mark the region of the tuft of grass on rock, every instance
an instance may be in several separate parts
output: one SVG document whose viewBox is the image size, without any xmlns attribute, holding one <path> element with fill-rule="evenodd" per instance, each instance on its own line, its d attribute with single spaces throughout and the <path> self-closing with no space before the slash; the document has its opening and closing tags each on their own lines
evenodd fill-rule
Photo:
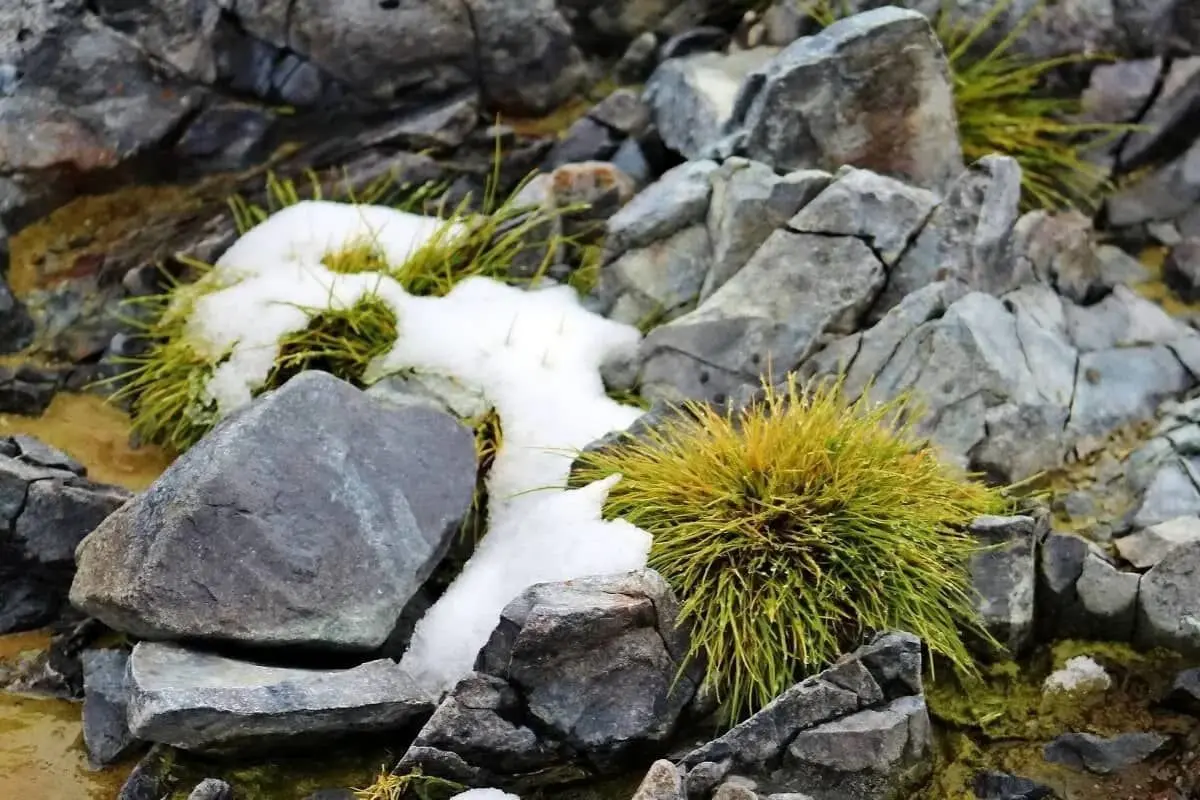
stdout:
<svg viewBox="0 0 1200 800">
<path fill-rule="evenodd" d="M 450 780 L 424 775 L 419 768 L 405 774 L 397 774 L 382 768 L 374 783 L 367 787 L 354 789 L 355 800 L 407 800 L 411 797 L 421 800 L 444 800 L 466 790 L 466 786 Z"/>
<path fill-rule="evenodd" d="M 648 565 L 661 573 L 680 597 L 682 622 L 692 628 L 692 654 L 707 663 L 706 680 L 733 719 L 762 707 L 800 677 L 821 668 L 872 631 L 897 628 L 913 632 L 960 671 L 972 673 L 975 665 L 963 641 L 964 630 L 990 641 L 974 611 L 967 564 L 980 545 L 965 528 L 978 515 L 1002 512 L 1009 505 L 1003 490 L 978 484 L 940 461 L 930 446 L 912 434 L 906 397 L 873 406 L 866 397 L 847 404 L 839 381 L 802 389 L 793 375 L 782 388 L 766 387 L 763 398 L 734 412 L 689 402 L 680 414 L 642 437 L 625 437 L 616 447 L 580 455 L 578 479 L 589 481 L 621 473 L 604 509 L 607 518 L 621 517 L 654 535 Z"/>
</svg>

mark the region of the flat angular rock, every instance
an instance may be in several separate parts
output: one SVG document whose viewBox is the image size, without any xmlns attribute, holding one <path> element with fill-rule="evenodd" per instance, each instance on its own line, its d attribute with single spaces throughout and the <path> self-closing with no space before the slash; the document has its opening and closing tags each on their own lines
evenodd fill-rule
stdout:
<svg viewBox="0 0 1200 800">
<path fill-rule="evenodd" d="M 1044 538 L 1038 551 L 1038 574 L 1037 593 L 1039 610 L 1035 618 L 1039 638 L 1044 640 L 1067 635 L 1066 614 L 1079 602 L 1076 587 L 1089 553 L 1088 541 L 1078 536 L 1051 532 Z"/>
<path fill-rule="evenodd" d="M 662 323 L 678 317 L 694 308 L 711 265 L 712 251 L 708 232 L 703 225 L 693 225 L 646 247 L 629 251 L 601 269 L 597 292 L 610 319 L 637 326 Z"/>
<path fill-rule="evenodd" d="M 1146 469 L 1148 476 L 1142 491 L 1138 508 L 1131 522 L 1136 527 L 1146 527 L 1182 516 L 1200 515 L 1200 492 L 1192 476 L 1200 474 L 1200 457 L 1179 458 L 1173 457 Z"/>
<path fill-rule="evenodd" d="M 755 74 L 767 65 L 776 51 L 771 48 L 760 48 L 731 54 L 711 52 L 669 59 L 661 63 L 647 82 L 643 98 L 651 107 L 656 128 L 667 146 L 687 159 L 695 159 L 708 155 L 711 146 L 723 136 L 735 110 L 735 101 L 740 87 L 748 76 Z"/>
<path fill-rule="evenodd" d="M 470 432 L 451 416 L 423 406 L 394 407 L 378 403 L 353 387 L 324 373 L 301 374 L 221 424 L 182 457 L 149 489 L 111 516 L 79 546 L 71 600 L 76 606 L 114 628 L 148 639 L 179 638 L 218 640 L 262 647 L 299 646 L 348 651 L 371 651 L 386 642 L 402 610 L 445 553 L 471 500 L 475 482 L 474 444 Z"/>
<path fill-rule="evenodd" d="M 985 628 L 1014 657 L 1023 654 L 1033 643 L 1036 573 L 1037 526 L 1033 517 L 1015 516 L 1011 517 L 982 517 L 972 522 L 971 531 L 987 549 L 972 556 L 970 566 L 972 585 L 977 595 L 977 608 Z"/>
<path fill-rule="evenodd" d="M 1131 185 L 1116 192 L 1106 200 L 1107 217 L 1110 224 L 1117 227 L 1174 219 L 1190 211 L 1200 200 L 1200 140 L 1183 154 Z"/>
<path fill-rule="evenodd" d="M 122 760 L 138 743 L 131 735 L 126 720 L 129 695 L 127 679 L 128 653 L 118 650 L 86 650 L 81 654 L 84 689 L 83 720 L 83 738 L 93 766 L 104 767 Z"/>
<path fill-rule="evenodd" d="M 1137 606 L 1136 640 L 1138 644 L 1149 647 L 1164 646 L 1191 656 L 1200 654 L 1200 542 L 1193 542 L 1175 549 L 1142 577 Z"/>
<path fill-rule="evenodd" d="M 1067 615 L 1074 636 L 1099 640 L 1128 641 L 1133 637 L 1141 576 L 1135 573 L 1123 572 L 1094 552 L 1089 552 L 1085 560 L 1081 574 L 1075 586 L 1078 602 L 1074 610 Z"/>
<path fill-rule="evenodd" d="M 263 752 L 281 747 L 329 741 L 340 735 L 399 730 L 433 709 L 433 703 L 395 663 L 385 658 L 345 670 L 312 670 L 265 666 L 186 649 L 172 644 L 140 642 L 134 649 L 129 666 L 130 694 L 128 720 L 131 732 L 138 738 L 196 752 L 223 753 Z"/>
<path fill-rule="evenodd" d="M 885 281 L 884 266 L 865 243 L 853 237 L 831 237 L 776 230 L 738 273 L 692 312 L 652 331 L 642 343 L 642 386 L 645 397 L 675 401 L 682 399 L 723 400 L 745 384 L 757 384 L 768 371 L 773 382 L 808 356 L 824 333 L 852 333 Z"/>
<path fill-rule="evenodd" d="M 1163 279 L 1179 298 L 1189 303 L 1200 300 L 1200 238 L 1189 238 L 1172 248 L 1163 266 Z"/>
<path fill-rule="evenodd" d="M 713 161 L 692 161 L 673 168 L 644 190 L 640 192 L 623 208 L 608 220 L 605 247 L 605 260 L 610 262 L 631 249 L 646 247 L 663 240 L 683 229 L 702 222 L 706 216 L 712 191 L 710 176 L 719 166 Z"/>
<path fill-rule="evenodd" d="M 1200 541 L 1200 517 L 1186 516 L 1172 519 L 1148 527 L 1128 536 L 1118 539 L 1115 544 L 1120 556 L 1139 569 L 1146 569 L 1154 566 L 1176 548 L 1185 544 Z"/>
<path fill-rule="evenodd" d="M 927 19 L 922 14 L 888 6 L 840 20 L 816 35 L 797 40 L 776 56 L 768 66 L 746 78 L 736 101 L 730 129 L 742 132 L 738 153 L 781 169 L 819 168 L 831 171 L 845 165 L 868 169 L 930 189 L 943 190 L 963 169 L 946 58 Z"/>
<path fill-rule="evenodd" d="M 1186 390 L 1194 384 L 1194 378 L 1170 348 L 1160 345 L 1113 349 L 1082 353 L 1079 357 L 1078 379 L 1066 432 L 1076 439 L 1101 439 L 1118 426 L 1135 420 L 1151 418 L 1159 403 Z M 1098 445 L 1089 445 L 1087 451 L 1095 450 Z"/>
<path fill-rule="evenodd" d="M 1114 773 L 1143 761 L 1151 756 L 1169 742 L 1167 737 L 1153 733 L 1127 733 L 1109 738 L 1083 733 L 1067 733 L 1060 736 L 1044 747 L 1044 757 L 1050 762 L 1064 765 L 1074 769 L 1104 775 Z"/>
</svg>

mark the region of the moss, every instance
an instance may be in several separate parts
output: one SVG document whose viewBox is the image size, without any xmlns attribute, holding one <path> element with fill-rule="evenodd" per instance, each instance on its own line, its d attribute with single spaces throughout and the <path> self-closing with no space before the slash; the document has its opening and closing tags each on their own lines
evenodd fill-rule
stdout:
<svg viewBox="0 0 1200 800">
<path fill-rule="evenodd" d="M 297 800 L 321 789 L 341 789 L 371 785 L 381 768 L 381 764 L 394 763 L 396 756 L 381 747 L 372 747 L 365 752 L 346 749 L 323 752 L 319 758 L 302 755 L 258 761 L 240 760 L 233 762 L 209 759 L 178 751 L 172 751 L 174 760 L 170 770 L 171 800 L 185 800 L 193 786 L 205 778 L 217 778 L 230 783 L 238 800 Z"/>
<path fill-rule="evenodd" d="M 553 137 L 561 137 L 598 102 L 619 88 L 619 84 L 608 78 L 595 83 L 582 94 L 566 102 L 553 111 L 543 116 L 526 118 L 512 117 L 501 121 L 510 126 L 518 135 L 532 138 Z M 630 86 L 633 90 L 640 91 L 640 86 Z"/>
</svg>

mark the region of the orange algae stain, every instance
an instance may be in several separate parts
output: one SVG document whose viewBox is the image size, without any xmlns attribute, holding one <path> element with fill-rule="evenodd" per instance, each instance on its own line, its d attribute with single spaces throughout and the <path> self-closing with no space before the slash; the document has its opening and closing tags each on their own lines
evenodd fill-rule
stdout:
<svg viewBox="0 0 1200 800">
<path fill-rule="evenodd" d="M 65 452 L 88 468 L 88 478 L 100 482 L 118 485 L 134 491 L 142 491 L 160 476 L 173 459 L 171 454 L 159 447 L 146 445 L 135 449 L 129 443 L 131 424 L 128 415 L 96 395 L 58 393 L 42 416 L 34 418 L 13 414 L 0 414 L 0 435 L 24 434 L 32 436 Z"/>
<path fill-rule="evenodd" d="M 131 764 L 121 764 L 100 772 L 89 767 L 81 736 L 81 705 L 69 701 L 22 696 L 0 692 L 0 798 L 46 798 L 50 800 L 110 800 L 116 796 L 130 769 Z M 45 631 L 0 636 L 0 664 L 46 648 L 51 637 Z"/>
</svg>

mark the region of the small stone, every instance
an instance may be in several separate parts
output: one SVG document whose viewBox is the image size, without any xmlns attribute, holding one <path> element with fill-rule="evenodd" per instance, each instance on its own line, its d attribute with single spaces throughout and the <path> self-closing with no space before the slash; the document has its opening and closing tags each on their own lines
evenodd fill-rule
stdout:
<svg viewBox="0 0 1200 800">
<path fill-rule="evenodd" d="M 722 761 L 704 761 L 697 764 L 688 771 L 684 779 L 685 794 L 691 800 L 706 800 L 712 791 L 729 773 L 733 765 L 732 759 L 726 759 Z"/>
<path fill-rule="evenodd" d="M 1200 668 L 1192 668 L 1181 671 L 1176 677 L 1170 692 L 1165 701 L 1168 706 L 1196 716 L 1200 716 Z"/>
<path fill-rule="evenodd" d="M 1072 620 L 1075 636 L 1111 641 L 1129 641 L 1133 633 L 1138 601 L 1140 576 L 1135 573 L 1122 572 L 1096 553 L 1088 552 L 1080 577 L 1076 584 L 1078 606 Z"/>
<path fill-rule="evenodd" d="M 1177 547 L 1193 542 L 1200 541 L 1200 516 L 1185 516 L 1171 519 L 1148 527 L 1116 541 L 1116 547 L 1121 556 L 1139 569 L 1145 569 L 1155 566 Z"/>
<path fill-rule="evenodd" d="M 688 226 L 700 223 L 707 213 L 712 190 L 709 175 L 717 169 L 717 164 L 710 161 L 695 161 L 683 164 L 668 171 L 653 184 L 638 194 L 623 208 L 608 220 L 605 247 L 605 262 L 612 261 L 631 249 L 649 246 Z"/>
<path fill-rule="evenodd" d="M 616 65 L 613 70 L 613 77 L 617 83 L 642 83 L 649 77 L 655 66 L 658 44 L 658 40 L 652 31 L 646 31 L 635 37 L 630 43 Z"/>
<path fill-rule="evenodd" d="M 233 800 L 234 796 L 232 787 L 225 781 L 213 778 L 206 778 L 194 787 L 188 796 L 188 800 Z"/>
<path fill-rule="evenodd" d="M 1191 303 L 1200 300 L 1200 239 L 1192 238 L 1182 242 L 1171 249 L 1163 266 L 1163 280 L 1183 301 Z"/>
<path fill-rule="evenodd" d="M 633 796 L 633 800 L 684 800 L 683 782 L 679 771 L 672 762 L 660 759 L 652 763 L 646 775 Z"/>
<path fill-rule="evenodd" d="M 1067 733 L 1060 736 L 1045 746 L 1043 752 L 1045 759 L 1050 762 L 1064 765 L 1076 770 L 1105 775 L 1114 773 L 1144 761 L 1158 751 L 1169 741 L 1168 737 L 1154 733 L 1127 733 L 1108 738 L 1085 733 Z"/>
<path fill-rule="evenodd" d="M 1001 772 L 988 771 L 977 774 L 973 783 L 973 788 L 976 800 L 1050 800 L 1057 797 L 1051 788 L 1025 778 Z"/>
<path fill-rule="evenodd" d="M 565 164 L 592 161 L 604 161 L 616 151 L 619 142 L 613 132 L 603 124 L 585 116 L 573 123 L 563 136 L 554 146 L 545 160 L 544 167 L 550 170 Z"/>
<path fill-rule="evenodd" d="M 1164 646 L 1191 656 L 1200 655 L 1200 542 L 1191 542 L 1173 550 L 1141 578 L 1141 586 L 1138 595 L 1137 644 L 1148 647 Z"/>
<path fill-rule="evenodd" d="M 1043 693 L 1090 693 L 1101 692 L 1108 689 L 1112 682 L 1104 668 L 1093 659 L 1087 656 L 1078 656 L 1067 660 L 1063 668 L 1055 671 L 1048 676 L 1043 684 Z"/>
<path fill-rule="evenodd" d="M 746 783 L 741 780 L 736 780 L 737 775 L 721 784 L 713 794 L 712 800 L 759 800 L 755 792 L 753 782 Z"/>
<path fill-rule="evenodd" d="M 618 88 L 588 111 L 587 115 L 593 120 L 606 126 L 619 135 L 626 137 L 639 137 L 645 132 L 651 121 L 651 111 L 636 91 L 628 88 Z"/>
</svg>

